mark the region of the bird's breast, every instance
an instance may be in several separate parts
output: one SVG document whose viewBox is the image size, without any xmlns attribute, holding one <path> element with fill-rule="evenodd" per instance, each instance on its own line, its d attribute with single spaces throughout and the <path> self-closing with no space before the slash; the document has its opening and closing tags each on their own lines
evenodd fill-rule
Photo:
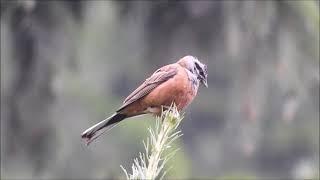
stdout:
<svg viewBox="0 0 320 180">
<path fill-rule="evenodd" d="M 197 93 L 197 86 L 196 89 L 192 81 L 191 82 L 187 73 L 184 69 L 185 68 L 181 68 L 176 75 L 165 82 L 161 84 L 147 95 L 144 99 L 144 102 L 146 102 L 148 107 L 152 107 L 150 112 L 152 113 L 154 107 L 169 106 L 174 102 L 179 110 L 181 110 L 187 107 L 192 101 L 193 100 Z"/>
</svg>

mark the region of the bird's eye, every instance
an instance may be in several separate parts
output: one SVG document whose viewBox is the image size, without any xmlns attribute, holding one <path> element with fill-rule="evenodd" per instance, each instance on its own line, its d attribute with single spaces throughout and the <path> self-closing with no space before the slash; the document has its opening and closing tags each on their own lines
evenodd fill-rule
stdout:
<svg viewBox="0 0 320 180">
<path fill-rule="evenodd" d="M 201 68 L 199 64 L 197 63 L 195 63 L 195 64 L 196 67 L 194 67 L 200 70 Z"/>
</svg>

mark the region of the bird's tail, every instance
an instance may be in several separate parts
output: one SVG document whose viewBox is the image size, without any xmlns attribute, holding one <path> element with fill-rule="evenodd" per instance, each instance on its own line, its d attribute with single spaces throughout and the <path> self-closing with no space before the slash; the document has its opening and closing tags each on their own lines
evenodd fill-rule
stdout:
<svg viewBox="0 0 320 180">
<path fill-rule="evenodd" d="M 86 144 L 87 145 L 88 145 L 94 140 L 104 133 L 105 132 L 111 129 L 116 126 L 119 122 L 126 118 L 126 115 L 118 113 L 116 113 L 106 119 L 96 124 L 84 131 L 81 135 L 81 137 L 85 140 Z"/>
</svg>

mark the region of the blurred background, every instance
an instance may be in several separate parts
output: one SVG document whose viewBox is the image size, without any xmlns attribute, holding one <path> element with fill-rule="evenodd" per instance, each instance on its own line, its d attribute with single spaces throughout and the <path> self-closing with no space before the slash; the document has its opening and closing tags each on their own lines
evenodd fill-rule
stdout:
<svg viewBox="0 0 320 180">
<path fill-rule="evenodd" d="M 142 142 L 148 135 L 147 128 L 156 124 L 152 116 L 140 116 L 123 122 L 87 148 L 80 138 L 82 131 L 113 113 L 122 103 L 123 99 L 159 67 L 176 61 L 186 55 L 193 55 L 208 65 L 208 78 L 209 88 L 200 87 L 198 96 L 187 110 L 180 128 L 184 135 L 174 145 L 180 149 L 167 167 L 173 166 L 166 177 L 170 179 L 246 179 L 306 179 L 319 178 L 319 0 L 279 1 L 165 1 L 161 2 L 145 1 L 67 1 L 1 0 L 1 179 L 125 179 L 121 165 L 130 170 L 134 159 L 143 148 Z"/>
</svg>

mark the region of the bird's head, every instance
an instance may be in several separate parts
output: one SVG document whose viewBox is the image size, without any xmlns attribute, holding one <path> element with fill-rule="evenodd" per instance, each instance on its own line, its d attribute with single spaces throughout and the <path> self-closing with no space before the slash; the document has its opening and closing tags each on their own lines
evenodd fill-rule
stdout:
<svg viewBox="0 0 320 180">
<path fill-rule="evenodd" d="M 184 57 L 177 62 L 179 64 L 190 71 L 190 72 L 194 74 L 197 78 L 204 86 L 208 87 L 207 80 L 207 75 L 208 77 L 207 70 L 207 66 L 199 61 L 196 57 L 188 55 Z"/>
</svg>

